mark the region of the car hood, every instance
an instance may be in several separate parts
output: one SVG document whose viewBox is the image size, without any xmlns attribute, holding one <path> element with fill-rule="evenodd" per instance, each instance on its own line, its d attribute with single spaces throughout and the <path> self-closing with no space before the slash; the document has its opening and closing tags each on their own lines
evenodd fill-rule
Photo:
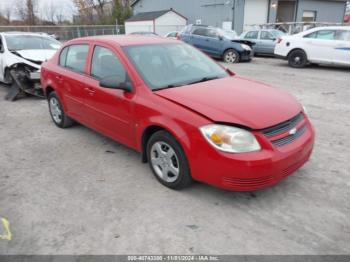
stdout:
<svg viewBox="0 0 350 262">
<path fill-rule="evenodd" d="M 56 52 L 56 50 L 51 50 L 49 49 L 45 50 L 42 49 L 38 50 L 20 50 L 15 52 L 21 56 L 21 57 L 30 61 L 41 62 L 43 62 L 49 60 Z"/>
<path fill-rule="evenodd" d="M 292 118 L 302 110 L 301 106 L 292 96 L 285 92 L 261 83 L 235 76 L 181 87 L 156 91 L 157 95 L 183 106 L 202 115 L 214 122 L 230 123 L 245 126 L 254 129 L 261 129 L 273 126 Z"/>
</svg>

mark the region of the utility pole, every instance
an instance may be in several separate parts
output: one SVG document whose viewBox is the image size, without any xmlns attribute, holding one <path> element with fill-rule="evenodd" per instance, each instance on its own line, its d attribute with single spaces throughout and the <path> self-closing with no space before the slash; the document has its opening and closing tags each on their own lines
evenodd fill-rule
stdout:
<svg viewBox="0 0 350 262">
<path fill-rule="evenodd" d="M 235 10 L 236 0 L 233 0 L 232 13 L 233 17 L 232 15 L 232 30 L 235 31 L 235 12 L 236 8 Z"/>
</svg>

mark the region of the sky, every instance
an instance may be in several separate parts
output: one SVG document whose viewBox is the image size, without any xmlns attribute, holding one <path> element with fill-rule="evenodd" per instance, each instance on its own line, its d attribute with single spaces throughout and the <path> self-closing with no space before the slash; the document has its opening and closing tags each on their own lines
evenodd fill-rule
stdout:
<svg viewBox="0 0 350 262">
<path fill-rule="evenodd" d="M 53 6 L 62 10 L 62 12 L 67 19 L 71 19 L 75 11 L 74 5 L 72 4 L 72 0 L 36 0 L 38 3 L 38 8 L 39 16 L 45 17 L 45 9 L 47 9 L 47 7 L 52 5 Z M 0 10 L 2 10 L 6 8 L 11 7 L 12 13 L 12 19 L 14 19 L 18 18 L 15 11 L 13 7 L 13 3 L 17 1 L 21 1 L 25 4 L 25 0 L 0 0 Z"/>
</svg>

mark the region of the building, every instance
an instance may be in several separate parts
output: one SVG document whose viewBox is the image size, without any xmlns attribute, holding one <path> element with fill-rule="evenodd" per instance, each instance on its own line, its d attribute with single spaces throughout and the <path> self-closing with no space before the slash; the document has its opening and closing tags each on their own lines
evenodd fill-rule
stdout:
<svg viewBox="0 0 350 262">
<path fill-rule="evenodd" d="M 128 34 L 134 32 L 142 31 L 153 32 L 163 36 L 167 33 L 173 31 L 178 31 L 182 29 L 187 23 L 187 18 L 172 9 L 167 9 L 169 10 L 164 10 L 148 12 L 140 12 L 125 21 L 125 33 Z"/>
<path fill-rule="evenodd" d="M 135 14 L 142 12 L 146 12 L 169 9 L 172 8 L 188 18 L 189 23 L 205 24 L 219 27 L 232 28 L 240 33 L 250 25 L 281 22 L 308 22 L 313 21 L 318 22 L 339 23 L 343 22 L 344 15 L 346 8 L 346 0 L 135 0 L 130 4 Z"/>
</svg>

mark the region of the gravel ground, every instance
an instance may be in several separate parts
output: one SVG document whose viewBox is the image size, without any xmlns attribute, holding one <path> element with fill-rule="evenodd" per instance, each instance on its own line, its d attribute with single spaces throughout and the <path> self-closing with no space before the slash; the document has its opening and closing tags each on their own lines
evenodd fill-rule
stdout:
<svg viewBox="0 0 350 262">
<path fill-rule="evenodd" d="M 350 139 L 350 69 L 315 67 L 300 70 L 288 68 L 286 62 L 269 58 L 257 58 L 251 63 L 244 63 L 230 66 L 237 74 L 265 82 L 286 90 L 293 94 L 306 106 L 317 131 L 317 139 L 314 153 L 310 162 L 292 176 L 275 187 L 253 193 L 228 192 L 198 183 L 186 190 L 178 192 L 167 189 L 158 183 L 151 173 L 147 165 L 141 163 L 139 154 L 82 126 L 77 126 L 66 130 L 56 129 L 49 117 L 46 101 L 33 98 L 22 99 L 16 102 L 0 101 L 0 215 L 10 220 L 13 237 L 13 241 L 0 241 L 0 254 L 142 254 L 146 253 L 193 254 L 350 254 Z M 6 87 L 0 87 L 0 98 L 6 94 Z"/>
</svg>

